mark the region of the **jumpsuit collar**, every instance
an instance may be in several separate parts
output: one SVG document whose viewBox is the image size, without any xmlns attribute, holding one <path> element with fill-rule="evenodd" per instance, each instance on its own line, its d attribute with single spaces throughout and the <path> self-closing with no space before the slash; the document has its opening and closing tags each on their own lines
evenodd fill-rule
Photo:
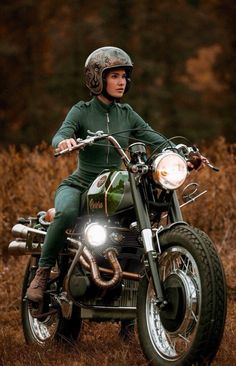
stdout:
<svg viewBox="0 0 236 366">
<path fill-rule="evenodd" d="M 110 104 L 106 104 L 102 102 L 96 97 L 94 97 L 93 100 L 94 104 L 102 111 L 106 113 L 108 113 L 115 107 L 116 103 L 117 102 L 113 102 Z"/>
</svg>

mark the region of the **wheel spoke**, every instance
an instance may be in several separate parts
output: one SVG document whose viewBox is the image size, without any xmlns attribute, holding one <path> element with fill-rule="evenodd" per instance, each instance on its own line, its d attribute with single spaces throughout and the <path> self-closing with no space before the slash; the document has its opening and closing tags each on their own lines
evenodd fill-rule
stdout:
<svg viewBox="0 0 236 366">
<path fill-rule="evenodd" d="M 198 318 L 194 312 L 194 311 L 191 312 L 193 318 L 197 324 L 198 321 Z"/>
<path fill-rule="evenodd" d="M 189 271 L 189 269 L 190 261 L 188 257 L 187 260 L 184 260 L 182 256 L 181 258 L 183 262 L 183 266 L 182 270 L 187 274 Z"/>
<path fill-rule="evenodd" d="M 187 338 L 182 335 L 184 334 L 179 334 L 177 335 L 187 343 L 190 343 L 190 340 Z"/>
</svg>

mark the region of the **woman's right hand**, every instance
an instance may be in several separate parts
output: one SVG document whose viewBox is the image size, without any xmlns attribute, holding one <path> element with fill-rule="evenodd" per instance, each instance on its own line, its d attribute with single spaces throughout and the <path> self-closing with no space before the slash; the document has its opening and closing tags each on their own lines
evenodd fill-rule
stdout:
<svg viewBox="0 0 236 366">
<path fill-rule="evenodd" d="M 70 151 L 72 148 L 72 147 L 77 145 L 77 143 L 74 138 L 71 138 L 63 140 L 58 144 L 57 149 L 60 151 L 67 149 Z"/>
</svg>

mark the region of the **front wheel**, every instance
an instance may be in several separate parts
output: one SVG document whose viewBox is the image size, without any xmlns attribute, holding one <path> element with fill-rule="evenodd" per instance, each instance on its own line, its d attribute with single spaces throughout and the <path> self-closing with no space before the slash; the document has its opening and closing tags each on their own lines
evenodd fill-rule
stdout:
<svg viewBox="0 0 236 366">
<path fill-rule="evenodd" d="M 37 344 L 43 346 L 49 342 L 56 340 L 64 341 L 68 343 L 75 343 L 80 332 L 81 324 L 80 309 L 74 306 L 72 310 L 72 315 L 70 319 L 66 319 L 62 317 L 59 310 L 53 309 L 50 299 L 50 295 L 45 296 L 41 311 L 46 314 L 43 318 L 33 316 L 34 310 L 31 303 L 25 296 L 28 287 L 34 276 L 38 266 L 38 257 L 31 257 L 27 265 L 24 278 L 22 293 L 21 315 L 23 331 L 26 343 L 31 344 Z"/>
<path fill-rule="evenodd" d="M 194 229 L 185 225 L 173 227 L 160 235 L 160 241 L 162 252 L 159 264 L 159 272 L 164 291 L 168 304 L 162 311 L 156 306 L 156 298 L 151 277 L 146 275 L 142 280 L 139 287 L 137 307 L 137 320 L 139 339 L 145 355 L 151 366 L 177 366 L 210 365 L 219 347 L 224 328 L 226 313 L 226 287 L 223 269 L 215 248 L 208 236 L 198 229 Z"/>
</svg>

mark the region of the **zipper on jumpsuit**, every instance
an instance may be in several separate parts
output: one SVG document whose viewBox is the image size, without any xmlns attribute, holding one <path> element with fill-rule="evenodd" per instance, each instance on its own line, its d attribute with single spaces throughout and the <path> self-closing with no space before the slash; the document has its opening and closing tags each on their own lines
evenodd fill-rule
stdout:
<svg viewBox="0 0 236 366">
<path fill-rule="evenodd" d="M 107 111 L 106 116 L 107 131 L 108 135 L 110 133 L 110 129 L 109 125 L 110 123 L 109 114 Z M 106 161 L 108 165 L 109 159 L 109 154 L 110 146 L 108 142 L 107 154 L 107 158 Z"/>
</svg>

